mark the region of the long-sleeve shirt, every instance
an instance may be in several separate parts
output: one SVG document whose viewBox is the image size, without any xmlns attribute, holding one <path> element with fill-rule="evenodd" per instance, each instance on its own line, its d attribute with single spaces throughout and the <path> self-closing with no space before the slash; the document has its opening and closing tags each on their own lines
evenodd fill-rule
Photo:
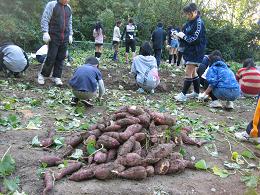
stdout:
<svg viewBox="0 0 260 195">
<path fill-rule="evenodd" d="M 102 28 L 101 28 L 97 31 L 95 28 L 93 31 L 93 36 L 95 40 L 95 43 L 102 44 L 103 44 L 104 38 L 104 36 Z"/>
<path fill-rule="evenodd" d="M 113 41 L 115 41 L 120 42 L 121 36 L 120 32 L 120 28 L 117 26 L 114 27 L 113 36 Z"/>
</svg>

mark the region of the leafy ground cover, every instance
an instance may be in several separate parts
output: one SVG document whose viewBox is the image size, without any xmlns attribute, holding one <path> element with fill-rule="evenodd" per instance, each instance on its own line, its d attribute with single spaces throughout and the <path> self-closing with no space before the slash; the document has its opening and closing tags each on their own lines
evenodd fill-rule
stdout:
<svg viewBox="0 0 260 195">
<path fill-rule="evenodd" d="M 22 78 L 14 79 L 6 79 L 1 74 L 0 81 L 1 92 L 0 97 L 0 158 L 0 183 L 1 189 L 6 188 L 11 191 L 25 192 L 29 194 L 40 194 L 44 188 L 42 180 L 39 176 L 44 169 L 44 165 L 40 165 L 38 161 L 44 155 L 55 154 L 64 144 L 63 137 L 71 134 L 76 131 L 84 131 L 102 116 L 107 115 L 122 105 L 141 105 L 162 112 L 170 112 L 177 116 L 179 126 L 192 126 L 193 130 L 192 137 L 208 141 L 206 145 L 200 148 L 193 146 L 186 146 L 179 147 L 179 151 L 183 154 L 185 158 L 196 162 L 197 171 L 188 170 L 181 174 L 169 176 L 156 176 L 140 182 L 115 179 L 103 182 L 96 180 L 76 183 L 67 180 L 56 184 L 53 194 L 179 194 L 209 194 L 213 193 L 220 194 L 242 194 L 246 193 L 255 194 L 260 191 L 258 184 L 259 180 L 259 159 L 253 154 L 260 150 L 258 145 L 241 143 L 234 139 L 233 133 L 244 129 L 252 117 L 255 106 L 255 99 L 240 99 L 235 102 L 235 109 L 231 111 L 209 108 L 206 102 L 199 102 L 192 100 L 184 104 L 175 102 L 173 98 L 174 94 L 180 91 L 182 84 L 183 69 L 177 71 L 175 66 L 170 66 L 165 63 L 161 66 L 160 75 L 162 81 L 155 94 L 138 94 L 133 78 L 129 74 L 130 67 L 121 62 L 116 64 L 110 60 L 111 52 L 105 50 L 101 67 L 107 91 L 104 99 L 100 102 L 96 102 L 96 106 L 92 108 L 85 108 L 83 104 L 76 107 L 69 106 L 72 95 L 71 90 L 66 83 L 62 88 L 55 87 L 51 81 L 47 81 L 46 86 L 38 86 L 36 82 L 36 76 L 40 66 L 33 62 L 26 74 Z M 55 129 L 59 132 L 55 139 L 55 147 L 48 152 L 33 146 L 39 144 L 39 138 L 46 137 L 46 131 Z M 75 67 L 84 61 L 85 56 L 90 55 L 90 52 L 77 52 L 72 53 L 74 60 L 74 67 L 65 67 L 63 80 L 67 83 Z M 12 167 L 15 161 L 15 168 L 6 175 L 5 169 L 2 165 L 8 157 Z M 6 180 L 12 180 L 10 186 Z M 5 154 L 8 149 L 8 156 Z"/>
</svg>

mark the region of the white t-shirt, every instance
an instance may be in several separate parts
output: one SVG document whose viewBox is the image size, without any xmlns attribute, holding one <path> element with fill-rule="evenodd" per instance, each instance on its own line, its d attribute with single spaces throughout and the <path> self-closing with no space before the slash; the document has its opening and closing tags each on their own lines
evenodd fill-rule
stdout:
<svg viewBox="0 0 260 195">
<path fill-rule="evenodd" d="M 120 32 L 120 28 L 117 26 L 114 27 L 113 36 L 113 41 L 115 41 L 120 42 L 121 36 Z"/>
<path fill-rule="evenodd" d="M 48 45 L 43 45 L 36 53 L 36 55 L 41 55 L 39 56 L 43 55 L 47 55 L 48 49 Z"/>
</svg>

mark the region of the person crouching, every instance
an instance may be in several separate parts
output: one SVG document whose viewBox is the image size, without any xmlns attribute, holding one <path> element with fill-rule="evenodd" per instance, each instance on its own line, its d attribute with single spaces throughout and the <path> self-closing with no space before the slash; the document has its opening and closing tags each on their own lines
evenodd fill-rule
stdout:
<svg viewBox="0 0 260 195">
<path fill-rule="evenodd" d="M 98 95 L 99 99 L 104 95 L 105 91 L 104 83 L 102 78 L 102 74 L 98 68 L 99 62 L 95 57 L 90 57 L 86 59 L 85 64 L 76 69 L 76 70 L 73 76 L 70 80 L 69 83 L 72 88 L 72 91 L 75 97 L 72 98 L 71 105 L 75 106 L 80 101 L 81 101 L 87 106 L 92 106 L 94 105 L 90 102 L 92 98 L 97 96 L 97 90 L 99 90 Z"/>
</svg>

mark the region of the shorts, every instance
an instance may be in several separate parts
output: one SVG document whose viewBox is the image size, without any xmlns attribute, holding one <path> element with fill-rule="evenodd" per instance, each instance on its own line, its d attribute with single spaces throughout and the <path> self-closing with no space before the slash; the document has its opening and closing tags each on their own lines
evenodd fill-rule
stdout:
<svg viewBox="0 0 260 195">
<path fill-rule="evenodd" d="M 95 43 L 95 46 L 103 46 L 103 43 Z"/>
<path fill-rule="evenodd" d="M 131 51 L 134 52 L 136 51 L 136 45 L 135 40 L 127 40 L 126 43 L 126 53 L 129 53 L 131 47 Z"/>
<path fill-rule="evenodd" d="M 197 62 L 187 61 L 186 60 L 185 65 L 193 65 L 197 67 L 199 67 L 200 63 Z"/>
<path fill-rule="evenodd" d="M 172 40 L 171 41 L 171 48 L 178 48 L 179 44 L 178 40 L 174 39 Z"/>
</svg>

